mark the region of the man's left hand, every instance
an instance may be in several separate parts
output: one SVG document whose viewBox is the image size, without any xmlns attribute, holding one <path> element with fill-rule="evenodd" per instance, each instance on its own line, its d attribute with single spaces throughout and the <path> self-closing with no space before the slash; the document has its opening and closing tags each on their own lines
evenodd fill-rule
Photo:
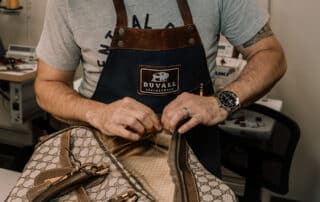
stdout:
<svg viewBox="0 0 320 202">
<path fill-rule="evenodd" d="M 218 102 L 213 96 L 201 96 L 193 94 L 187 93 L 183 93 L 171 102 L 164 108 L 161 120 L 164 128 L 169 130 L 172 132 L 176 130 L 181 134 L 185 133 L 194 127 L 200 124 L 209 126 L 214 125 L 223 121 L 228 117 L 228 113 L 224 108 L 219 107 Z M 181 122 L 183 124 L 180 126 Z M 176 127 L 181 126 L 178 128 Z"/>
</svg>

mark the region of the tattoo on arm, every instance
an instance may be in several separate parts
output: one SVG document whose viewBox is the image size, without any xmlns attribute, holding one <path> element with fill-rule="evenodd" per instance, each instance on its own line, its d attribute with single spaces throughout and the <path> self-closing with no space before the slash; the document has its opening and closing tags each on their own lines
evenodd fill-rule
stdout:
<svg viewBox="0 0 320 202">
<path fill-rule="evenodd" d="M 268 22 L 255 36 L 241 46 L 240 48 L 246 48 L 256 43 L 265 38 L 269 37 L 273 35 L 273 32 Z"/>
</svg>

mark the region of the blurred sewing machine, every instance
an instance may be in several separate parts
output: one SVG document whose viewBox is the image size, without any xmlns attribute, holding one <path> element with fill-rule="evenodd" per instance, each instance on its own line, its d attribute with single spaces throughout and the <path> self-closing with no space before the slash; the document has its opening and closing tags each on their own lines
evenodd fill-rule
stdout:
<svg viewBox="0 0 320 202">
<path fill-rule="evenodd" d="M 10 44 L 5 57 L 0 58 L 0 142 L 11 145 L 24 146 L 34 144 L 35 140 L 33 132 L 32 122 L 38 117 L 43 115 L 43 113 L 38 106 L 36 102 L 33 86 L 35 74 L 36 74 L 36 61 L 35 50 L 33 47 Z"/>
</svg>

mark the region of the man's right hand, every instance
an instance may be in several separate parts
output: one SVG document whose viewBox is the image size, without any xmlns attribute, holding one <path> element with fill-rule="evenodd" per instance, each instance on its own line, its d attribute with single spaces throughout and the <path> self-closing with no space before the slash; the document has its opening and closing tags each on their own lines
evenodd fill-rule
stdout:
<svg viewBox="0 0 320 202">
<path fill-rule="evenodd" d="M 140 139 L 144 134 L 162 129 L 161 128 L 160 122 L 155 113 L 148 107 L 131 98 L 125 98 L 109 104 L 104 104 L 81 96 L 72 88 L 72 84 L 74 73 L 73 71 L 63 71 L 46 63 L 40 59 L 39 61 L 37 75 L 35 82 L 35 89 L 38 105 L 49 113 L 67 120 L 83 121 L 88 123 L 100 130 L 102 132 L 108 135 L 120 136 L 127 139 L 136 140 Z"/>
<path fill-rule="evenodd" d="M 160 131 L 162 127 L 161 126 L 160 121 L 157 116 L 152 109 L 145 105 L 129 97 L 126 97 L 122 99 L 95 109 L 89 110 L 86 114 L 86 118 L 87 122 L 93 126 L 98 129 L 103 133 L 107 135 L 116 136 L 120 136 L 127 139 L 134 140 L 139 140 L 144 134 L 149 133 L 155 131 Z"/>
</svg>

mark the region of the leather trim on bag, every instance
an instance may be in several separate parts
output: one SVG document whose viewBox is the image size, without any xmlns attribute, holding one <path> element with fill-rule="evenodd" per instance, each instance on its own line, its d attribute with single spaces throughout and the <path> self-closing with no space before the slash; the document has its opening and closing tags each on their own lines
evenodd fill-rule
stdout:
<svg viewBox="0 0 320 202">
<path fill-rule="evenodd" d="M 144 29 L 116 27 L 115 30 L 111 45 L 111 49 L 129 49 L 149 51 L 169 50 L 172 49 L 192 47 L 197 46 L 201 46 L 201 40 L 199 35 L 195 26 L 190 24 L 185 26 L 168 29 Z M 120 29 L 124 31 L 124 34 L 120 34 Z"/>
<path fill-rule="evenodd" d="M 71 172 L 73 168 L 71 167 L 65 167 L 61 168 L 57 168 L 43 171 L 36 176 L 34 181 L 34 185 L 37 186 L 45 182 L 45 180 L 57 177 L 63 176 Z"/>
<path fill-rule="evenodd" d="M 73 167 L 73 166 L 69 157 L 70 143 L 71 134 L 71 130 L 64 132 L 61 137 L 61 141 L 60 156 L 60 162 L 63 168 L 64 167 Z"/>
<path fill-rule="evenodd" d="M 83 186 L 80 187 L 75 191 L 78 199 L 79 201 L 80 202 L 90 202 L 90 199 L 88 195 Z"/>
<path fill-rule="evenodd" d="M 48 189 L 51 185 L 51 183 L 49 182 L 45 182 L 43 183 L 38 186 L 36 186 L 30 189 L 26 194 L 27 199 L 30 201 L 34 201 L 34 200 L 38 194 Z"/>
<path fill-rule="evenodd" d="M 179 154 L 180 156 L 179 161 L 181 170 L 183 173 L 185 185 L 187 193 L 188 201 L 196 202 L 200 202 L 199 194 L 199 190 L 198 192 L 196 181 L 188 164 L 188 156 L 187 143 L 185 137 L 181 137 L 180 144 L 180 149 Z"/>
<path fill-rule="evenodd" d="M 70 148 L 71 132 L 73 130 L 69 130 L 64 133 L 61 138 L 61 143 L 60 158 L 60 162 L 63 167 L 73 167 L 73 166 L 71 162 L 69 152 L 72 149 Z M 76 193 L 78 199 L 82 202 L 86 202 L 90 201 L 88 196 L 83 186 L 82 186 L 75 190 L 75 194 Z"/>
</svg>

